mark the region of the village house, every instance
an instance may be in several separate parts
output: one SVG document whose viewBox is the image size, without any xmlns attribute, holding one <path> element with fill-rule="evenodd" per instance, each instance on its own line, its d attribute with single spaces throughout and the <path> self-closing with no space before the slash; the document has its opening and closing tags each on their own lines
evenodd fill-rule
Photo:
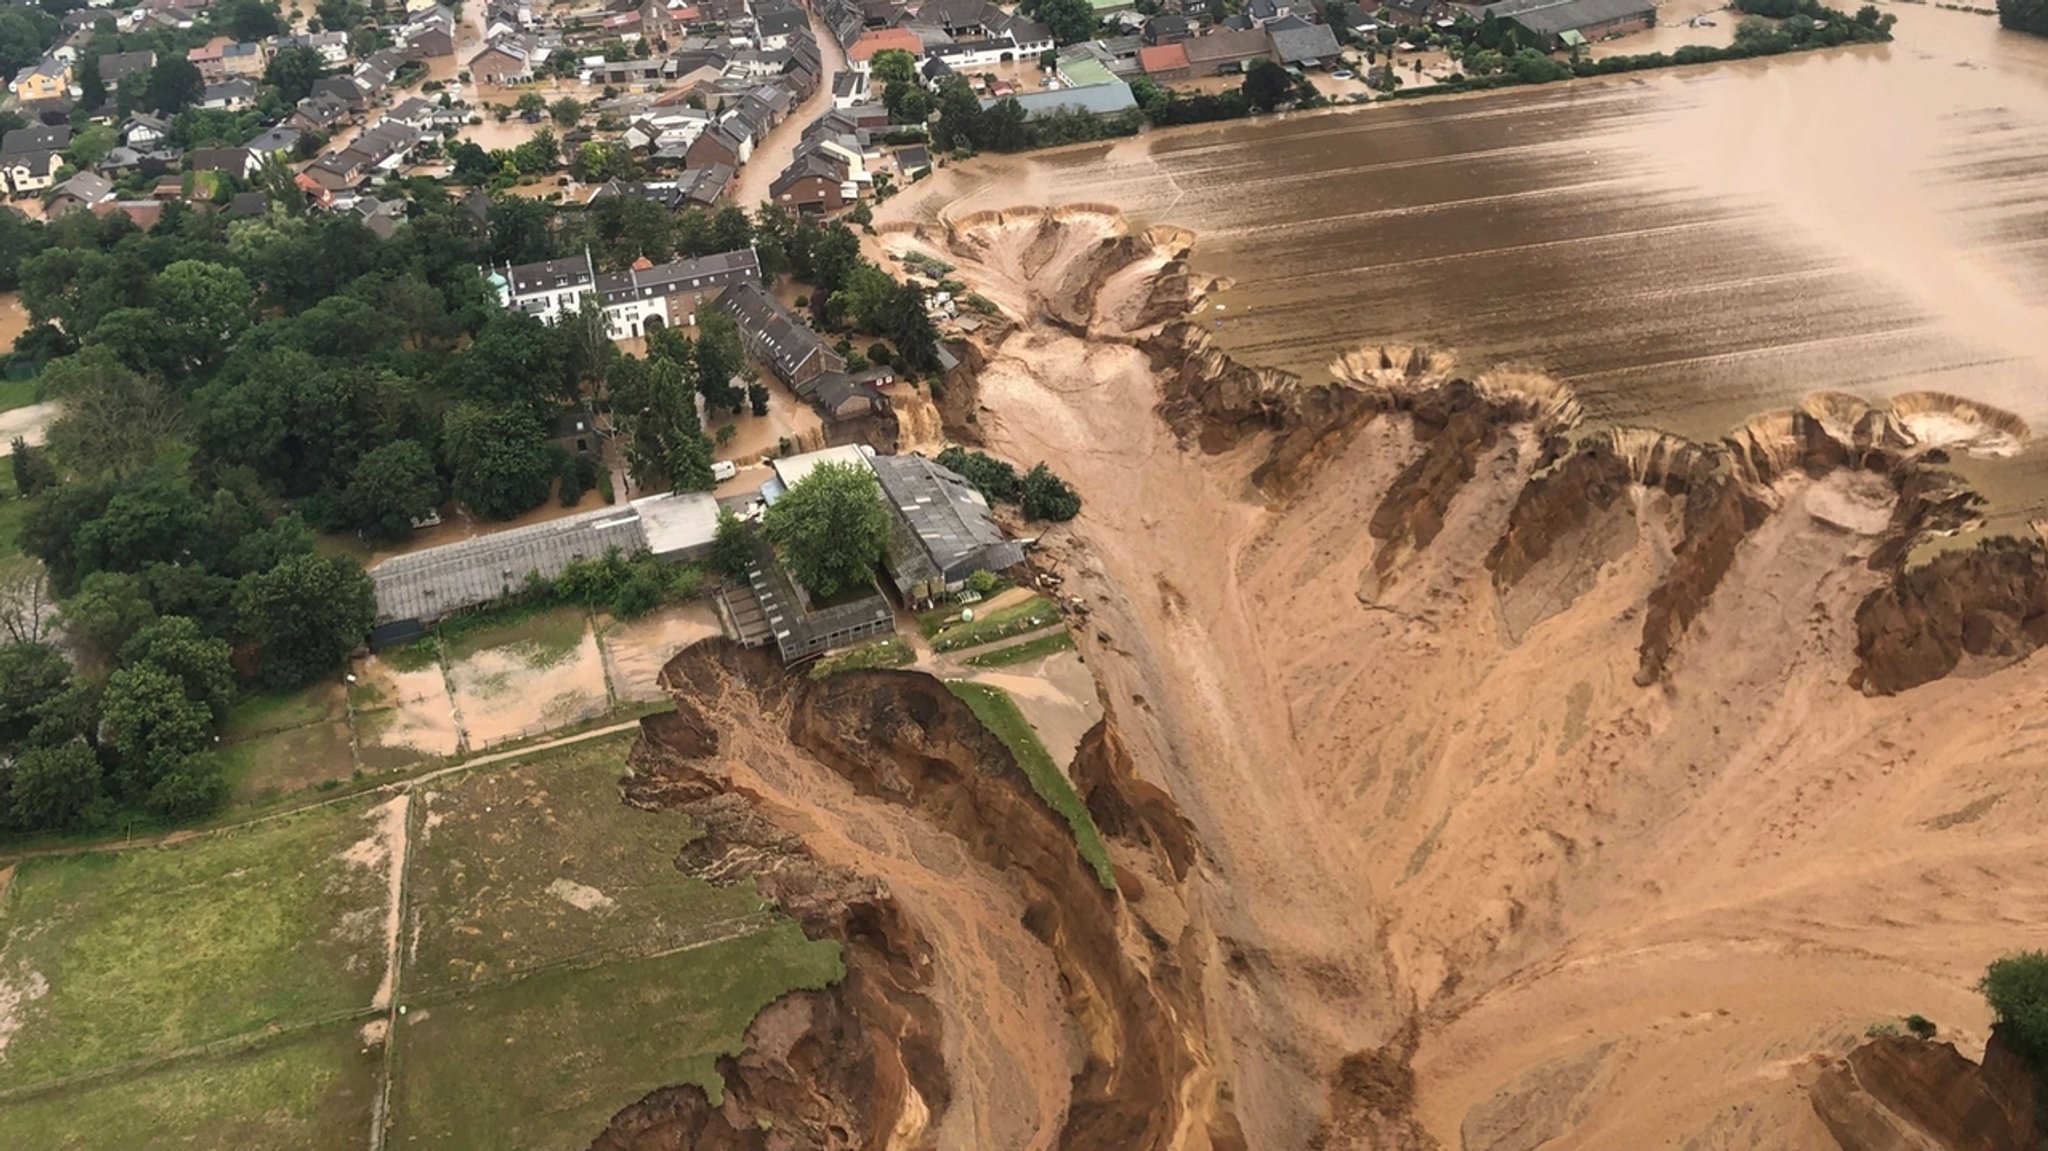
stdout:
<svg viewBox="0 0 2048 1151">
<path fill-rule="evenodd" d="M 1269 39 L 1262 29 L 1215 31 L 1183 42 L 1193 77 L 1200 77 L 1238 73 L 1252 60 L 1268 57 L 1271 49 Z"/>
<path fill-rule="evenodd" d="M 198 148 L 189 153 L 192 170 L 198 172 L 222 172 L 245 180 L 250 178 L 261 168 L 261 158 L 248 147 Z"/>
<path fill-rule="evenodd" d="M 109 94 L 118 92 L 123 81 L 133 76 L 146 73 L 156 65 L 155 51 L 144 49 L 135 51 L 105 54 L 98 57 L 98 65 L 103 86 Z"/>
<path fill-rule="evenodd" d="M 23 68 L 14 78 L 9 88 L 17 98 L 24 102 L 67 99 L 73 77 L 71 65 L 59 59 L 49 58 Z"/>
<path fill-rule="evenodd" d="M 397 38 L 407 58 L 417 60 L 442 58 L 454 55 L 456 50 L 457 22 L 453 12 L 445 7 L 433 5 L 413 14 L 401 29 Z"/>
<path fill-rule="evenodd" d="M 47 217 L 54 219 L 78 210 L 88 210 L 114 199 L 114 186 L 111 181 L 95 173 L 89 171 L 77 173 L 55 186 L 45 207 Z"/>
<path fill-rule="evenodd" d="M 539 54 L 532 37 L 524 34 L 507 34 L 494 39 L 470 59 L 467 66 L 473 78 L 480 82 L 501 85 L 523 83 L 533 77 L 534 69 L 544 59 Z"/>
<path fill-rule="evenodd" d="M 1163 83 L 1188 79 L 1193 76 L 1192 66 L 1184 42 L 1174 42 L 1167 44 L 1147 47 L 1141 50 L 1140 59 L 1144 74 L 1151 79 Z"/>
<path fill-rule="evenodd" d="M 578 311 L 586 294 L 597 291 L 613 339 L 638 338 L 657 328 L 695 325 L 698 309 L 732 286 L 758 283 L 760 276 L 759 260 L 751 248 L 657 265 L 644 261 L 618 273 L 597 274 L 588 254 L 488 271 L 487 276 L 503 307 L 532 315 L 551 325 Z"/>
<path fill-rule="evenodd" d="M 1310 24 L 1290 14 L 1265 26 L 1270 45 L 1271 57 L 1283 65 L 1305 68 L 1319 67 L 1336 59 L 1340 51 L 1333 29 L 1323 24 Z"/>
<path fill-rule="evenodd" d="M 845 360 L 827 345 L 821 336 L 788 312 L 777 300 L 756 285 L 740 284 L 722 294 L 717 305 L 735 320 L 752 353 L 766 364 L 783 383 L 800 392 L 803 386 L 825 372 L 845 372 Z"/>
<path fill-rule="evenodd" d="M 1543 51 L 1554 51 L 1625 33 L 1655 27 L 1655 7 L 1647 0 L 1505 0 L 1485 7 L 1482 12 L 1508 22 L 1529 35 Z"/>
<path fill-rule="evenodd" d="M 253 107 L 260 92 L 259 84 L 245 77 L 235 77 L 218 84 L 210 85 L 205 88 L 198 106 L 207 110 L 241 111 Z"/>
</svg>

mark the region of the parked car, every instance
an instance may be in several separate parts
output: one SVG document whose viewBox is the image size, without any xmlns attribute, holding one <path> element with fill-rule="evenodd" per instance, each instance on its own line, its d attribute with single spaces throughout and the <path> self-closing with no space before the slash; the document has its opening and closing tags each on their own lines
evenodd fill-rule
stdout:
<svg viewBox="0 0 2048 1151">
<path fill-rule="evenodd" d="M 1354 78 L 1354 73 L 1348 69 L 1337 69 L 1330 73 L 1333 79 L 1342 80 L 1349 80 Z"/>
<path fill-rule="evenodd" d="M 711 470 L 715 481 L 722 482 L 733 479 L 737 473 L 736 465 L 730 461 L 713 461 Z"/>
</svg>

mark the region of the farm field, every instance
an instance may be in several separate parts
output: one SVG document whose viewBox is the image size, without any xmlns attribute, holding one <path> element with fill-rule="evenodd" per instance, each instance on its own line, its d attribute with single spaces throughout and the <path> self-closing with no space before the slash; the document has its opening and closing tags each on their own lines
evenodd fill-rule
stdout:
<svg viewBox="0 0 2048 1151">
<path fill-rule="evenodd" d="M 736 1051 L 752 1016 L 787 990 L 825 986 L 842 975 L 836 944 L 810 941 L 746 885 L 719 889 L 678 873 L 672 860 L 693 831 L 682 816 L 625 808 L 617 790 L 633 735 L 624 732 L 481 765 L 378 797 L 351 797 L 152 847 L 30 858 L 0 874 L 0 1146 L 73 1149 L 362 1147 L 369 1144 L 378 1095 L 390 1098 L 385 1146 L 539 1148 L 581 1145 L 612 1113 L 654 1088 L 687 1081 L 718 1090 L 715 1059 Z M 296 723 L 252 740 L 320 728 L 319 709 L 270 701 L 237 715 L 245 731 Z"/>
</svg>

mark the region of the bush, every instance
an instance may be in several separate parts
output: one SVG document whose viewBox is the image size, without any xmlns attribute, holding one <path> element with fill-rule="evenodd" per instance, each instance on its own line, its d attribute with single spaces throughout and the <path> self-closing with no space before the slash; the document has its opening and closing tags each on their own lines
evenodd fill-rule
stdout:
<svg viewBox="0 0 2048 1151">
<path fill-rule="evenodd" d="M 1022 510 L 1027 518 L 1035 520 L 1041 519 L 1063 522 L 1073 519 L 1081 510 L 1081 500 L 1071 487 L 1051 472 L 1042 461 L 1029 472 L 1023 481 Z"/>
<path fill-rule="evenodd" d="M 632 619 L 644 615 L 660 606 L 664 598 L 664 585 L 657 574 L 643 568 L 634 572 L 615 592 L 609 606 L 611 614 L 620 619 Z"/>
<path fill-rule="evenodd" d="M 975 570 L 968 578 L 966 584 L 969 589 L 982 596 L 986 596 L 995 591 L 1002 581 L 992 572 L 985 569 Z"/>
<path fill-rule="evenodd" d="M 749 535 L 745 525 L 730 510 L 720 509 L 711 555 L 713 568 L 735 578 L 743 576 L 751 558 Z"/>
<path fill-rule="evenodd" d="M 1938 1028 L 1935 1023 L 1922 1015 L 1915 1013 L 1906 1017 L 1905 1022 L 1906 1029 L 1915 1036 L 1924 1040 L 1932 1040 L 1938 1032 Z"/>
<path fill-rule="evenodd" d="M 938 456 L 936 462 L 961 476 L 974 486 L 991 502 L 1017 502 L 1023 495 L 1022 483 L 1012 465 L 978 451 L 970 452 L 957 447 L 944 449 Z"/>
<path fill-rule="evenodd" d="M 1978 986 L 2016 1052 L 2042 1074 L 2048 1075 L 2048 952 L 2033 951 L 2016 953 L 1994 961 L 1987 969 Z"/>
</svg>

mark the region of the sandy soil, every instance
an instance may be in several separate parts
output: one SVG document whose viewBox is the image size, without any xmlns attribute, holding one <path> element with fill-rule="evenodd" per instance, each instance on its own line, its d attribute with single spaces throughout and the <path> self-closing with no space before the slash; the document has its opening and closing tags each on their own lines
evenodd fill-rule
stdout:
<svg viewBox="0 0 2048 1151">
<path fill-rule="evenodd" d="M 420 670 L 401 672 L 374 654 L 355 661 L 357 703 L 353 715 L 358 744 L 366 763 L 383 757 L 379 752 L 407 757 L 453 755 L 461 745 L 454 704 L 438 663 Z"/>
<path fill-rule="evenodd" d="M 944 941 L 935 954 L 934 999 L 945 1013 L 944 1057 L 955 1088 L 950 1108 L 924 1144 L 937 1147 L 1042 1149 L 1053 1146 L 1066 1105 L 1066 1085 L 1080 1061 L 1051 954 L 1023 925 L 1025 910 L 1006 879 L 971 857 L 958 841 L 906 807 L 856 794 L 844 778 L 791 747 L 783 715 L 765 714 L 760 698 L 736 683 L 726 698 L 699 701 L 720 726 L 719 761 L 738 787 L 774 811 L 776 824 L 802 829 L 805 846 L 824 861 L 879 878 L 928 937 Z"/>
<path fill-rule="evenodd" d="M 451 664 L 448 673 L 466 749 L 480 750 L 508 740 L 530 736 L 603 714 L 609 706 L 603 660 L 595 634 L 587 628 L 576 648 L 544 666 L 537 666 L 529 649 L 522 644 L 488 648 Z"/>
<path fill-rule="evenodd" d="M 1075 651 L 1066 651 L 998 669 L 969 669 L 968 680 L 1002 688 L 1016 703 L 1058 765 L 1070 767 L 1083 735 L 1101 719 L 1103 712 L 1092 673 Z"/>
<path fill-rule="evenodd" d="M 30 326 L 30 318 L 25 308 L 21 303 L 18 292 L 0 292 L 0 347 L 11 349 L 14 343 Z"/>
<path fill-rule="evenodd" d="M 666 692 L 657 684 L 660 671 L 677 652 L 690 645 L 723 634 L 719 620 L 708 599 L 699 599 L 690 603 L 659 611 L 633 621 L 616 621 L 601 616 L 598 625 L 605 666 L 613 691 L 620 700 L 655 701 L 666 698 Z"/>
<path fill-rule="evenodd" d="M 1674 659 L 1664 688 L 1634 686 L 1639 612 L 1673 542 L 1676 508 L 1662 495 L 1637 500 L 1635 542 L 1574 604 L 1510 643 L 1483 563 L 1535 456 L 1527 432 L 1503 436 L 1453 503 L 1435 543 L 1378 577 L 1365 521 L 1416 448 L 1404 421 L 1372 422 L 1284 509 L 1249 495 L 1256 444 L 1215 457 L 1182 450 L 1151 411 L 1159 388 L 1140 352 L 1034 324 L 999 348 L 982 380 L 983 426 L 1000 455 L 1047 460 L 1088 499 L 1084 515 L 1044 548 L 1094 613 L 1082 643 L 1144 772 L 1171 792 L 1204 842 L 1193 924 L 1235 960 L 1213 964 L 1208 990 L 1214 1033 L 1251 1146 L 1299 1147 L 1366 1104 L 1332 1083 L 1345 1056 L 1391 1054 L 1416 1072 L 1409 1118 L 1443 1146 L 1524 1147 L 1569 1129 L 1573 1148 L 1808 1146 L 1823 1137 L 1802 1090 L 1815 1058 L 1858 1041 L 1871 1022 L 1918 1010 L 1967 1051 L 1981 1047 L 1988 1018 L 1970 984 L 2048 913 L 2048 858 L 2036 841 L 2048 794 L 2048 733 L 2039 718 L 2048 659 L 1924 687 L 1903 698 L 1866 698 L 1845 686 L 1872 538 L 1811 515 L 1855 500 L 1789 480 Z M 950 252 L 961 276 L 1006 305 L 1058 284 L 1062 263 L 1117 227 L 1075 212 L 1057 249 L 1037 241 L 1031 222 L 982 225 L 983 262 Z"/>
</svg>

